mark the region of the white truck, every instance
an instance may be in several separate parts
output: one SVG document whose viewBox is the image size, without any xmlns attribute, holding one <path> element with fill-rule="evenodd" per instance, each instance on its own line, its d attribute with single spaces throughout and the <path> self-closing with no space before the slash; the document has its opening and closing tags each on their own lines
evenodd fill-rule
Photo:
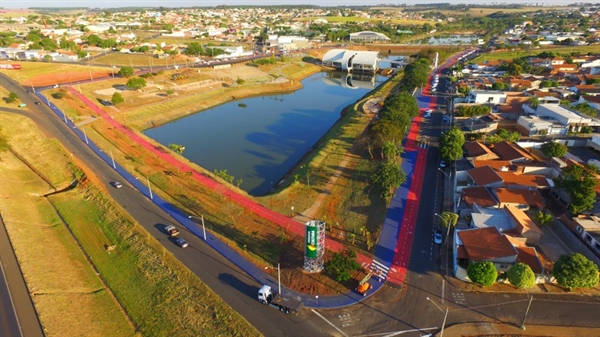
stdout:
<svg viewBox="0 0 600 337">
<path fill-rule="evenodd" d="M 178 230 L 175 226 L 171 225 L 168 225 L 164 227 L 165 232 L 169 234 L 171 237 L 175 237 L 175 236 L 179 235 L 179 231 Z"/>
<path fill-rule="evenodd" d="M 289 314 L 293 312 L 298 313 L 301 309 L 303 305 L 301 301 L 293 298 L 288 297 L 284 297 L 279 294 L 273 292 L 271 287 L 267 285 L 263 285 L 258 292 L 258 300 L 263 304 L 278 309 L 282 312 Z"/>
</svg>

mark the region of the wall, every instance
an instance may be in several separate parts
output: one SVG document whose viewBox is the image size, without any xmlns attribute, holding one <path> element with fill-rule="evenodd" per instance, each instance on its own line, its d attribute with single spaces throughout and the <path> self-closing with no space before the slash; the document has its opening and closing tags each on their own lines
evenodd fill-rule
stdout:
<svg viewBox="0 0 600 337">
<path fill-rule="evenodd" d="M 600 259 L 587 247 L 583 241 L 571 231 L 559 220 L 555 218 L 552 229 L 574 252 L 580 253 L 595 263 L 600 267 Z"/>
</svg>

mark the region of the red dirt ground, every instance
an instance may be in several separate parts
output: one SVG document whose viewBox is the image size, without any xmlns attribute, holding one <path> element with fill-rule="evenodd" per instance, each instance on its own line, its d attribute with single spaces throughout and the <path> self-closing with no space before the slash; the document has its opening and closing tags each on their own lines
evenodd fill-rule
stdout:
<svg viewBox="0 0 600 337">
<path fill-rule="evenodd" d="M 68 83 L 77 81 L 90 80 L 90 72 L 62 72 L 64 73 L 52 74 L 43 74 L 32 78 L 23 82 L 23 85 L 30 86 L 48 86 L 50 85 Z M 92 72 L 91 75 L 92 79 L 97 79 L 111 76 L 111 73 L 107 72 Z"/>
</svg>

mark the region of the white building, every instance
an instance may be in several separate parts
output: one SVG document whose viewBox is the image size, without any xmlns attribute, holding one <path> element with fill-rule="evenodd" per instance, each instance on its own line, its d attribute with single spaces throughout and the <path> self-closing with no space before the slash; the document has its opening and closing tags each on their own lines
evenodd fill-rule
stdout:
<svg viewBox="0 0 600 337">
<path fill-rule="evenodd" d="M 370 31 L 363 31 L 361 32 L 351 33 L 350 36 L 350 41 L 353 42 L 364 42 L 368 43 L 379 42 L 388 42 L 391 40 L 387 36 L 381 33 Z"/>
<path fill-rule="evenodd" d="M 338 49 L 332 49 L 323 56 L 322 63 L 325 66 L 336 68 L 336 69 L 351 72 L 366 72 L 373 73 L 378 70 L 379 53 L 370 51 L 361 51 Z"/>
<path fill-rule="evenodd" d="M 568 132 L 568 126 L 561 124 L 558 120 L 548 117 L 540 118 L 539 116 L 531 115 L 525 115 L 519 117 L 517 121 L 517 127 L 518 131 L 527 136 L 532 136 L 537 134 L 556 135 L 566 135 Z"/>
<path fill-rule="evenodd" d="M 499 104 L 506 103 L 506 95 L 504 92 L 500 91 L 475 90 L 471 90 L 466 98 L 466 103 L 470 103 L 485 104 L 483 103 Z"/>
<path fill-rule="evenodd" d="M 535 114 L 541 117 L 549 117 L 557 121 L 561 124 L 566 126 L 571 125 L 580 125 L 585 124 L 588 126 L 600 126 L 599 122 L 588 117 L 584 115 L 581 115 L 556 104 L 540 104 L 535 111 Z"/>
</svg>

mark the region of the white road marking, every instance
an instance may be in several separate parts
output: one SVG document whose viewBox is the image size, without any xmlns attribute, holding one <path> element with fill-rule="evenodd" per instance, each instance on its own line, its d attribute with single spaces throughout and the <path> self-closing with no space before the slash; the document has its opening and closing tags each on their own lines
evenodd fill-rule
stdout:
<svg viewBox="0 0 600 337">
<path fill-rule="evenodd" d="M 346 334 L 339 328 L 331 322 L 328 320 L 323 316 L 313 309 L 311 309 L 311 311 L 322 319 L 327 323 L 334 328 L 345 337 L 350 337 Z"/>
</svg>

